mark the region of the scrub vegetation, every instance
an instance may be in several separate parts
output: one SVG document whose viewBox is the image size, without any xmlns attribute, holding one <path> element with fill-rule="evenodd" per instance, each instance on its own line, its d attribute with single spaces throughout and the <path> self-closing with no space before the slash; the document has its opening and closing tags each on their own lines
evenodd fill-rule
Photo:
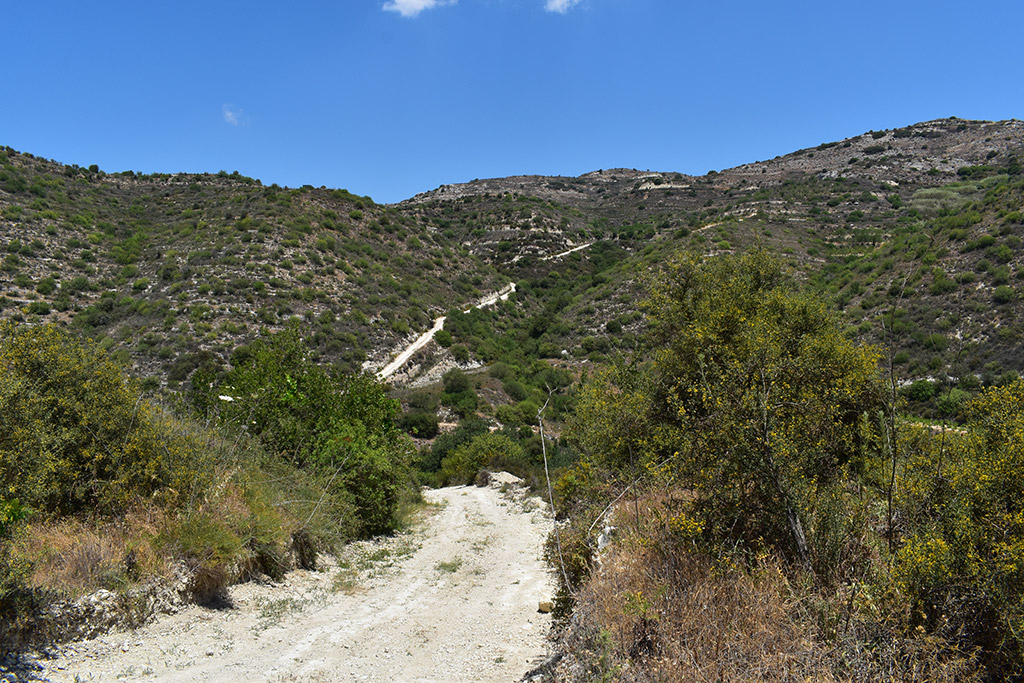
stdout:
<svg viewBox="0 0 1024 683">
<path fill-rule="evenodd" d="M 1024 279 L 1024 123 L 941 120 L 861 135 L 703 176 L 610 168 L 574 178 L 516 177 L 449 185 L 388 207 L 340 189 L 269 187 L 237 173 L 144 175 L 63 164 L 0 148 L 0 496 L 0 644 L 48 636 L 39 617 L 51 605 L 106 587 L 124 595 L 154 579 L 184 576 L 195 599 L 215 597 L 228 582 L 316 565 L 318 552 L 401 527 L 420 485 L 483 483 L 489 470 L 508 469 L 545 494 L 550 472 L 560 524 L 549 551 L 562 583 L 564 662 L 556 676 L 568 680 L 874 680 L 1018 680 L 1024 665 L 1024 520 L 1022 510 Z M 385 385 L 371 375 L 443 314 L 444 327 Z M 511 294 L 479 309 L 486 292 Z"/>
<path fill-rule="evenodd" d="M 566 518 L 558 543 L 549 543 L 550 558 L 563 572 L 563 608 L 574 613 L 563 634 L 563 647 L 576 661 L 566 680 L 610 680 L 1018 680 L 1022 665 L 1024 586 L 1024 381 L 988 389 L 966 404 L 964 429 L 935 431 L 900 418 L 903 398 L 886 394 L 879 349 L 847 340 L 821 300 L 802 291 L 776 258 L 757 252 L 708 260 L 676 259 L 655 275 L 646 306 L 651 331 L 641 354 L 594 376 L 583 387 L 569 435 L 582 457 L 559 481 L 557 506 Z M 615 543 L 601 554 L 594 549 L 594 527 L 615 526 Z"/>
<path fill-rule="evenodd" d="M 292 567 L 316 568 L 318 552 L 335 549 L 347 540 L 395 531 L 418 496 L 410 474 L 411 445 L 393 424 L 398 406 L 371 377 L 331 374 L 308 359 L 309 351 L 293 329 L 254 343 L 229 375 L 204 378 L 190 396 L 191 403 L 171 409 L 142 395 L 139 388 L 101 348 L 52 325 L 27 326 L 5 323 L 0 331 L 0 537 L 0 608 L 4 649 L 45 638 L 60 625 L 47 622 L 48 607 L 99 589 L 126 591 L 159 577 L 182 577 L 184 590 L 199 602 L 215 599 L 229 583 L 261 575 L 279 578 Z"/>
</svg>

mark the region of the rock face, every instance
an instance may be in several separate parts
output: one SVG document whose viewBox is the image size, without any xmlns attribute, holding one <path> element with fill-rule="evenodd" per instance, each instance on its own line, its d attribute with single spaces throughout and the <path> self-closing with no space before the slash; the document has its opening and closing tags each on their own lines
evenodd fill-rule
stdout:
<svg viewBox="0 0 1024 683">
<path fill-rule="evenodd" d="M 6 648 L 21 648 L 95 638 L 116 629 L 135 628 L 147 623 L 162 614 L 173 614 L 191 602 L 190 575 L 184 567 L 179 567 L 171 580 L 155 580 L 122 593 L 117 593 L 103 589 L 75 600 L 55 602 L 35 614 L 27 628 L 19 628 L 17 632 L 7 631 L 6 625 L 0 626 L 0 635 L 4 648 L 0 648 L 0 656 L 6 655 Z"/>
</svg>

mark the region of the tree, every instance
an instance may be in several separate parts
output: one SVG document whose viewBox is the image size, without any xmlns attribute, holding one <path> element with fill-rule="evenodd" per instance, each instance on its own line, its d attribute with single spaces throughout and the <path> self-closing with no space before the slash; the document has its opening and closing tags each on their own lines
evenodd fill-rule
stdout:
<svg viewBox="0 0 1024 683">
<path fill-rule="evenodd" d="M 646 307 L 651 328 L 645 362 L 600 377 L 582 392 L 573 437 L 591 459 L 623 469 L 626 464 L 669 476 L 693 493 L 691 511 L 712 538 L 769 542 L 805 566 L 824 559 L 842 521 L 827 511 L 841 491 L 847 472 L 867 456 L 862 434 L 863 417 L 879 406 L 878 354 L 873 348 L 855 345 L 845 338 L 821 301 L 800 292 L 779 261 L 760 251 L 736 257 L 726 256 L 704 261 L 687 257 L 673 259 L 654 276 Z"/>
<path fill-rule="evenodd" d="M 348 375 L 331 373 L 315 363 L 295 326 L 256 342 L 236 358 L 237 364 L 219 384 L 203 376 L 193 379 L 193 399 L 200 410 L 215 407 L 220 420 L 256 434 L 269 452 L 307 471 L 320 474 L 352 500 L 361 534 L 370 535 L 392 530 L 396 524 L 400 494 L 411 483 L 412 446 L 395 424 L 399 414 L 400 402 L 388 398 L 381 383 L 368 374 Z"/>
<path fill-rule="evenodd" d="M 845 470 L 861 456 L 860 418 L 879 405 L 878 354 L 873 348 L 855 345 L 843 337 L 836 322 L 820 300 L 798 291 L 778 260 L 760 251 L 737 257 L 724 257 L 705 262 L 683 258 L 667 264 L 647 304 L 657 350 L 653 367 L 653 406 L 657 420 L 670 426 L 677 434 L 678 467 L 698 493 L 698 507 L 719 532 L 770 539 L 808 565 L 812 554 L 807 530 L 829 488 L 842 483 Z"/>
</svg>

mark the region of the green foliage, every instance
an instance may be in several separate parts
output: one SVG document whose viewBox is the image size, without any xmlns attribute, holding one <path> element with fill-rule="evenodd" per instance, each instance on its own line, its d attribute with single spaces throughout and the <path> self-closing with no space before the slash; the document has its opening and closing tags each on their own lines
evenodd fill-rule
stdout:
<svg viewBox="0 0 1024 683">
<path fill-rule="evenodd" d="M 993 293 L 993 301 L 998 304 L 1006 304 L 1011 302 L 1017 297 L 1012 287 L 1005 285 L 1001 285 L 996 287 Z"/>
<path fill-rule="evenodd" d="M 441 403 L 454 409 L 461 415 L 466 416 L 472 414 L 478 406 L 478 397 L 468 376 L 463 372 L 456 368 L 445 373 L 443 377 L 444 390 L 441 396 Z"/>
<path fill-rule="evenodd" d="M 453 341 L 452 335 L 446 330 L 442 329 L 435 333 L 434 338 L 438 345 L 444 348 L 450 347 Z"/>
<path fill-rule="evenodd" d="M 51 276 L 46 278 L 42 279 L 36 287 L 36 291 L 44 296 L 52 294 L 57 288 L 55 279 Z"/>
<path fill-rule="evenodd" d="M 242 426 L 260 439 L 267 451 L 300 468 L 329 476 L 333 490 L 352 502 L 358 522 L 358 534 L 369 535 L 390 531 L 399 523 L 399 503 L 410 482 L 411 446 L 395 425 L 400 403 L 387 397 L 381 384 L 373 376 L 332 374 L 313 362 L 298 329 L 294 326 L 253 344 L 237 357 L 237 364 L 218 385 L 203 373 L 193 379 L 192 401 L 200 411 L 216 413 L 223 424 Z"/>
<path fill-rule="evenodd" d="M 524 449 L 506 435 L 496 433 L 479 435 L 444 458 L 441 464 L 441 481 L 448 484 L 472 484 L 479 471 L 485 469 L 502 470 L 521 475 L 530 464 Z"/>
<path fill-rule="evenodd" d="M 13 529 L 16 524 L 26 518 L 30 511 L 22 505 L 17 498 L 10 500 L 0 499 L 0 541 Z"/>
<path fill-rule="evenodd" d="M 954 633 L 985 650 L 991 674 L 1019 671 L 1024 655 L 1024 383 L 1020 382 L 988 390 L 967 405 L 968 431 L 949 445 L 949 454 L 926 449 L 911 461 L 902 482 L 902 505 L 916 527 L 896 557 L 895 578 L 917 607 L 927 630 Z"/>
<path fill-rule="evenodd" d="M 19 327 L 6 323 L 0 330 L 0 367 L 5 368 L 0 380 L 0 481 L 4 481 L 2 498 L 16 498 L 37 509 L 65 514 L 87 509 L 118 510 L 137 497 L 165 491 L 174 496 L 199 493 L 207 483 L 212 469 L 203 445 L 173 419 L 142 398 L 106 354 L 90 343 L 78 341 L 55 326 Z"/>
<path fill-rule="evenodd" d="M 843 486 L 848 472 L 865 457 L 861 432 L 862 415 L 878 406 L 877 351 L 848 342 L 822 302 L 796 290 L 779 262 L 760 251 L 738 257 L 722 257 L 702 262 L 691 258 L 673 259 L 656 278 L 647 306 L 652 328 L 653 362 L 637 368 L 622 368 L 612 375 L 600 376 L 581 395 L 574 439 L 595 462 L 670 476 L 694 491 L 693 512 L 710 538 L 745 540 L 765 539 L 802 563 L 818 559 L 813 552 L 833 529 L 817 523 L 826 492 Z"/>
<path fill-rule="evenodd" d="M 409 434 L 416 437 L 424 439 L 429 439 L 433 438 L 437 435 L 439 428 L 439 423 L 436 414 L 425 411 L 413 411 L 402 416 L 399 422 L 400 427 Z"/>
<path fill-rule="evenodd" d="M 453 369 L 446 372 L 443 376 L 443 389 L 445 393 L 454 394 L 472 390 L 472 384 L 468 376 L 462 371 L 458 369 Z"/>
<path fill-rule="evenodd" d="M 877 351 L 847 341 L 821 301 L 795 291 L 778 261 L 757 251 L 735 259 L 720 259 L 702 264 L 688 259 L 668 265 L 649 302 L 656 342 L 660 348 L 653 370 L 653 401 L 664 424 L 672 430 L 676 453 L 674 466 L 698 491 L 697 505 L 709 528 L 723 534 L 770 539 L 794 556 L 809 560 L 805 530 L 814 518 L 822 491 L 842 484 L 848 468 L 863 457 L 859 424 L 861 416 L 878 405 Z"/>
<path fill-rule="evenodd" d="M 461 421 L 456 429 L 450 432 L 442 434 L 436 438 L 429 450 L 421 452 L 417 460 L 417 466 L 419 470 L 428 474 L 438 472 L 445 457 L 462 445 L 466 444 L 478 435 L 488 433 L 488 426 L 486 422 L 475 417 Z"/>
<path fill-rule="evenodd" d="M 930 400 L 936 394 L 936 385 L 932 382 L 928 380 L 917 380 L 906 386 L 901 389 L 901 394 L 913 401 L 917 401 L 921 402 Z"/>
</svg>

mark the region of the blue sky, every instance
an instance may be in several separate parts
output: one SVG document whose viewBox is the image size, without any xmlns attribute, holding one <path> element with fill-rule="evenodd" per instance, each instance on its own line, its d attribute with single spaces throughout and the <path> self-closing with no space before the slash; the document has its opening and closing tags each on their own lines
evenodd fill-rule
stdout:
<svg viewBox="0 0 1024 683">
<path fill-rule="evenodd" d="M 652 0 L 341 0 L 315 2 L 111 0 L 0 0 L 0 87 L 0 144 L 67 163 L 150 172 L 237 170 L 269 184 L 341 187 L 390 203 L 446 183 L 517 174 L 576 175 L 600 168 L 629 167 L 700 174 L 864 132 L 948 116 L 984 119 L 1024 118 L 1023 2 L 996 0 L 975 4 L 930 0 L 780 2 Z"/>
</svg>

